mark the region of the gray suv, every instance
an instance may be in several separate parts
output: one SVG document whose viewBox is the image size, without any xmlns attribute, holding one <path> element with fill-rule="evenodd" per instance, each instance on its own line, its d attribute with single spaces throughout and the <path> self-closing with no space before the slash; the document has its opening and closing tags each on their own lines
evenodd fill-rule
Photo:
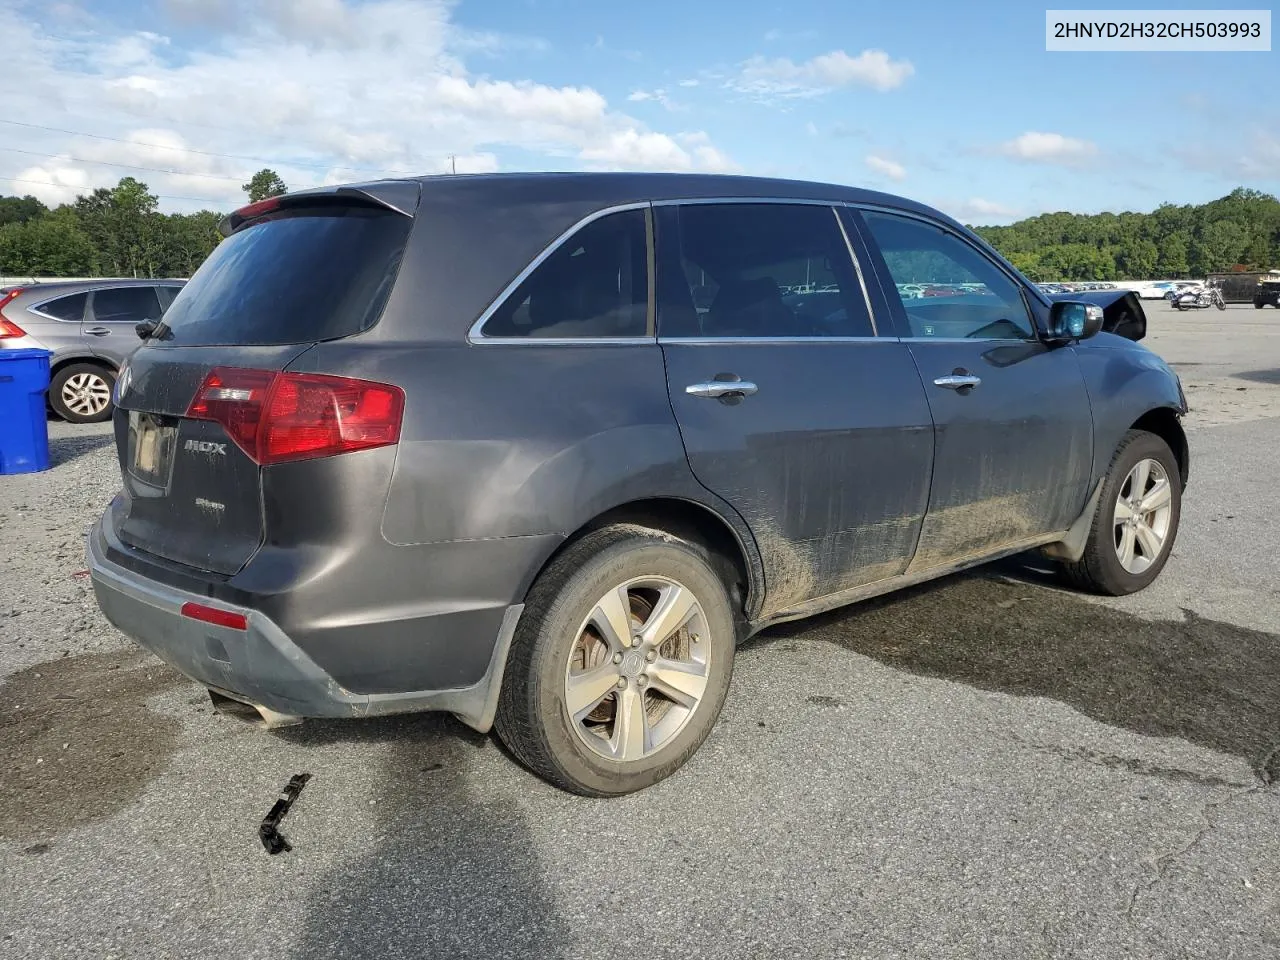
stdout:
<svg viewBox="0 0 1280 960">
<path fill-rule="evenodd" d="M 136 328 L 139 323 L 159 321 L 183 284 L 182 280 L 101 279 L 84 281 L 46 282 L 0 289 L 0 348 L 39 347 L 52 351 L 49 404 L 58 416 L 73 423 L 107 421 L 111 415 L 111 394 L 119 368 L 141 343 Z"/>
<path fill-rule="evenodd" d="M 242 208 L 222 225 L 226 236 L 120 376 L 114 424 L 124 487 L 89 536 L 88 557 L 98 601 L 112 624 L 213 692 L 215 704 L 249 706 L 268 724 L 436 709 L 499 735 L 519 761 L 560 787 L 598 797 L 641 789 L 680 768 L 710 732 L 728 692 L 736 645 L 757 631 L 1024 550 L 1041 549 L 1082 589 L 1121 595 L 1149 585 L 1171 555 L 1188 468 L 1182 386 L 1160 357 L 1118 334 L 1102 305 L 1048 299 L 970 231 L 929 207 L 844 186 L 696 175 L 552 174 L 438 177 L 359 184 L 288 195 Z M 898 284 L 950 291 L 942 296 L 904 298 Z"/>
</svg>

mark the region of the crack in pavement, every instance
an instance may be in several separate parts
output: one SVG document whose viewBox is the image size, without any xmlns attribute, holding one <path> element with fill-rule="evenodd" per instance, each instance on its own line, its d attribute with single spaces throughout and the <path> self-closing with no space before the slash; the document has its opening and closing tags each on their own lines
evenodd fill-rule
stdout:
<svg viewBox="0 0 1280 960">
<path fill-rule="evenodd" d="M 1221 808 L 1231 805 L 1241 798 L 1261 793 L 1268 793 L 1276 796 L 1280 794 L 1259 783 L 1231 791 L 1228 796 L 1208 801 L 1202 804 L 1197 816 L 1203 825 L 1181 846 L 1150 859 L 1146 859 L 1141 862 L 1154 871 L 1154 875 L 1145 882 L 1136 883 L 1130 894 L 1124 914 L 1126 921 L 1132 925 L 1138 897 L 1151 891 L 1163 880 L 1172 864 L 1192 851 L 1220 825 L 1215 816 Z"/>
</svg>

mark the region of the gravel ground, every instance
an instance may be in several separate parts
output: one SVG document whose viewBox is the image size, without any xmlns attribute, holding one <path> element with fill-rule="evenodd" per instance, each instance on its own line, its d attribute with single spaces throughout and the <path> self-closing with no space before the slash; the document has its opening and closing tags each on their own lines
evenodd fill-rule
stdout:
<svg viewBox="0 0 1280 960">
<path fill-rule="evenodd" d="M 268 735 L 211 712 L 200 690 L 122 640 L 98 615 L 83 570 L 82 537 L 119 483 L 106 429 L 51 424 L 54 469 L 0 484 L 0 957 L 606 957 L 630 955 L 732 957 L 1280 957 L 1280 808 L 1275 787 L 1280 721 L 1280 489 L 1271 480 L 1280 443 L 1280 315 L 1241 309 L 1184 316 L 1154 305 L 1150 343 L 1179 367 L 1191 399 L 1192 477 L 1176 552 L 1162 578 L 1142 595 L 1104 602 L 1062 590 L 1034 563 L 1015 561 L 765 633 L 741 649 L 726 713 L 699 755 L 679 774 L 644 794 L 603 803 L 563 795 L 523 772 L 493 742 L 442 716 L 341 723 L 314 722 Z M 266 857 L 255 828 L 292 773 L 314 775 L 282 827 L 294 851 Z"/>
</svg>

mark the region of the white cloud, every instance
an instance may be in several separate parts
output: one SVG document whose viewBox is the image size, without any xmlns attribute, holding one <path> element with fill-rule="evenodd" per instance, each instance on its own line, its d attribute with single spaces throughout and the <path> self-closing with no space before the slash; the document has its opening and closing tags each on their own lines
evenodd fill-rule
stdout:
<svg viewBox="0 0 1280 960">
<path fill-rule="evenodd" d="M 679 134 L 675 137 L 653 132 L 641 133 L 631 128 L 614 134 L 605 142 L 585 148 L 580 153 L 581 158 L 597 169 L 644 169 L 678 171 L 729 172 L 737 168 L 731 160 L 710 144 L 707 134 L 700 132 Z"/>
<path fill-rule="evenodd" d="M 1052 164 L 1071 167 L 1085 165 L 1094 160 L 1098 153 L 1097 145 L 1090 141 L 1068 137 L 1061 134 L 1030 131 L 999 145 L 998 152 L 1010 158 L 1026 162 Z"/>
<path fill-rule="evenodd" d="M 680 80 L 678 85 L 681 87 L 690 88 L 699 86 L 700 80 L 693 78 Z"/>
<path fill-rule="evenodd" d="M 737 75 L 729 80 L 727 85 L 734 90 L 761 99 L 805 97 L 817 96 L 835 89 L 850 86 L 865 86 L 883 92 L 901 86 L 915 71 L 910 61 L 893 59 L 885 51 L 870 49 L 852 57 L 843 50 L 832 51 L 799 64 L 785 58 L 770 59 L 755 57 L 743 63 Z"/>
<path fill-rule="evenodd" d="M 935 204 L 939 209 L 962 222 L 977 222 L 988 223 L 993 220 L 1012 220 L 1020 216 L 1020 210 L 1001 203 L 975 197 L 967 200 L 952 202 L 939 202 Z"/>
<path fill-rule="evenodd" d="M 1225 180 L 1237 181 L 1251 181 L 1254 185 L 1280 183 L 1280 137 L 1269 132 L 1265 126 L 1259 125 L 1246 136 L 1242 134 L 1220 145 L 1208 142 L 1183 145 L 1176 148 L 1174 153 L 1188 168 L 1213 175 Z"/>
<path fill-rule="evenodd" d="M 22 178 L 55 182 L 52 188 L 0 183 L 0 191 L 49 189 L 49 200 L 63 200 L 68 186 L 108 186 L 131 172 L 162 196 L 199 198 L 224 206 L 244 199 L 239 185 L 263 165 L 276 169 L 290 186 L 449 170 L 452 154 L 460 172 L 497 169 L 506 147 L 534 158 L 530 165 L 564 168 L 566 157 L 580 165 L 682 170 L 728 170 L 734 163 L 710 142 L 690 143 L 677 131 L 662 132 L 618 109 L 588 85 L 547 85 L 515 76 L 479 75 L 468 69 L 467 55 L 488 56 L 508 39 L 465 31 L 450 21 L 451 0 L 221 0 L 164 0 L 171 19 L 160 19 L 148 33 L 120 32 L 104 21 L 60 32 L 33 19 L 24 0 L 0 0 L 0 31 L 10 49 L 6 69 L 24 79 L 5 93 L 5 118 L 115 137 L 124 143 L 0 125 L 3 143 L 60 158 L 56 163 L 0 153 L 0 178 L 39 165 L 41 173 Z M 206 25 L 199 48 L 184 49 L 161 34 L 179 19 Z M 173 173 L 134 171 L 81 161 L 100 161 L 156 167 Z"/>
<path fill-rule="evenodd" d="M 906 170 L 900 163 L 875 155 L 869 155 L 864 158 L 866 166 L 896 182 L 904 180 L 908 174 Z"/>
<path fill-rule="evenodd" d="M 665 89 L 659 88 L 651 91 L 642 89 L 633 91 L 627 98 L 632 102 L 656 102 L 669 111 L 678 111 L 686 109 L 683 105 L 672 100 Z"/>
</svg>

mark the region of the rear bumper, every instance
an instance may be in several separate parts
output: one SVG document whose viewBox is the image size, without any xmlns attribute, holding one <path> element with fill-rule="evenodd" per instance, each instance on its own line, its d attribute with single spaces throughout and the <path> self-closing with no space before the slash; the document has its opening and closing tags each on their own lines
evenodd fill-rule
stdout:
<svg viewBox="0 0 1280 960">
<path fill-rule="evenodd" d="M 346 717 L 420 711 L 450 711 L 476 730 L 487 731 L 492 724 L 507 653 L 523 604 L 506 606 L 486 670 L 477 682 L 466 686 L 381 693 L 356 693 L 344 687 L 310 657 L 279 625 L 263 612 L 151 579 L 114 561 L 108 556 L 109 518 L 96 524 L 88 536 L 87 560 L 97 601 L 108 620 L 119 630 L 193 680 L 228 696 L 287 715 L 303 717 Z M 247 630 L 223 627 L 184 617 L 180 611 L 186 602 L 209 605 L 246 616 Z"/>
</svg>

